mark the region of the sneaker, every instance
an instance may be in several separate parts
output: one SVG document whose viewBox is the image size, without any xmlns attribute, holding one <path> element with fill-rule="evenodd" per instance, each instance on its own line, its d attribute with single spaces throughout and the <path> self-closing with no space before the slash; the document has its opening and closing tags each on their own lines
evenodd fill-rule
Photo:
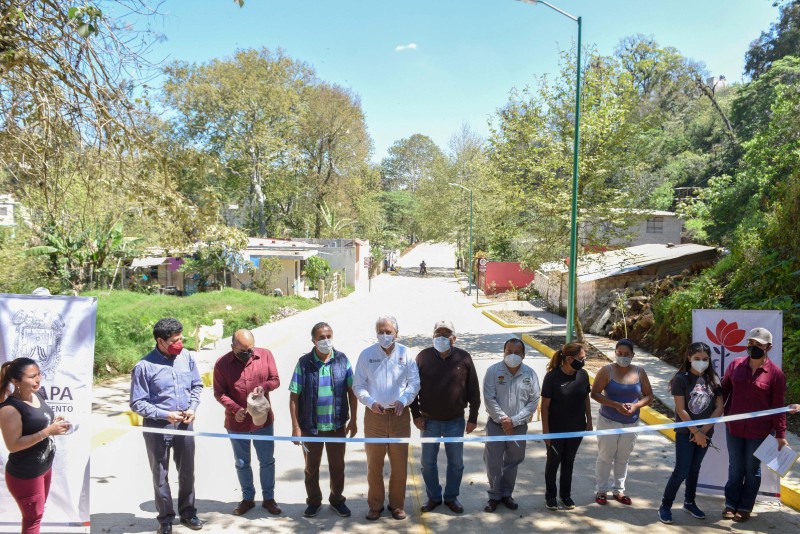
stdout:
<svg viewBox="0 0 800 534">
<path fill-rule="evenodd" d="M 566 497 L 561 499 L 564 509 L 571 510 L 575 508 L 575 502 L 570 497 Z"/>
<path fill-rule="evenodd" d="M 706 519 L 706 514 L 701 510 L 698 507 L 695 503 L 683 503 L 683 510 L 690 514 L 695 518 L 700 519 Z"/>
<path fill-rule="evenodd" d="M 673 520 L 672 516 L 671 509 L 666 507 L 663 505 L 658 508 L 658 518 L 661 523 L 672 524 Z"/>
<path fill-rule="evenodd" d="M 549 510 L 557 510 L 558 508 L 558 504 L 556 498 L 552 497 L 554 498 L 547 498 L 546 501 L 546 508 Z"/>
<path fill-rule="evenodd" d="M 309 504 L 305 510 L 304 509 L 303 516 L 306 517 L 313 517 L 317 515 L 321 509 L 321 505 L 317 505 Z"/>
<path fill-rule="evenodd" d="M 344 517 L 350 517 L 351 513 L 350 509 L 346 506 L 344 502 L 337 504 L 330 504 L 330 509 L 336 512 L 339 516 Z"/>
</svg>

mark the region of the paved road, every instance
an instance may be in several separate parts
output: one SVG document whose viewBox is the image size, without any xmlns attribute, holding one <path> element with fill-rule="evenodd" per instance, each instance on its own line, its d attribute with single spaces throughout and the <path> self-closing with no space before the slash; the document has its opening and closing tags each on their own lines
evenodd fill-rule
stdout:
<svg viewBox="0 0 800 534">
<path fill-rule="evenodd" d="M 483 513 L 487 486 L 480 445 L 465 446 L 465 471 L 460 495 L 466 512 L 459 517 L 444 509 L 420 516 L 419 507 L 426 497 L 419 470 L 419 448 L 413 445 L 406 504 L 409 519 L 398 522 L 386 516 L 376 523 L 366 522 L 366 465 L 363 444 L 348 445 L 346 495 L 354 516 L 343 520 L 326 508 L 312 520 L 301 517 L 305 504 L 301 449 L 289 443 L 276 444 L 276 498 L 285 512 L 279 517 L 270 517 L 260 506 L 241 518 L 229 513 L 241 498 L 228 440 L 199 438 L 197 446 L 197 503 L 200 517 L 207 522 L 204 532 L 257 532 L 266 527 L 278 532 L 374 532 L 377 527 L 389 532 L 482 532 L 499 528 L 510 531 L 550 530 L 554 531 L 665 532 L 689 526 L 703 530 L 731 530 L 732 523 L 717 520 L 723 502 L 717 497 L 699 497 L 699 505 L 708 511 L 710 519 L 700 523 L 676 510 L 676 525 L 670 527 L 657 523 L 655 510 L 673 462 L 672 444 L 658 434 L 641 434 L 631 464 L 628 490 L 635 503 L 629 508 L 614 502 L 603 508 L 593 503 L 595 439 L 587 439 L 581 447 L 575 469 L 573 495 L 579 507 L 573 511 L 547 512 L 543 500 L 544 447 L 537 442 L 529 442 L 526 462 L 522 465 L 515 495 L 521 506 L 515 513 L 501 508 L 494 514 Z M 451 271 L 454 260 L 452 247 L 421 244 L 401 261 L 401 276 L 382 275 L 373 280 L 371 293 L 362 292 L 255 330 L 257 345 L 270 348 L 275 353 L 282 384 L 272 399 L 276 413 L 275 434 L 290 435 L 287 385 L 298 356 L 311 349 L 310 328 L 321 319 L 333 325 L 335 346 L 349 355 L 354 362 L 363 348 L 374 342 L 374 321 L 380 314 L 395 314 L 400 326 L 400 342 L 412 347 L 412 353 L 430 344 L 433 323 L 442 317 L 452 320 L 458 332 L 458 344 L 473 354 L 481 377 L 487 367 L 500 359 L 502 343 L 515 331 L 504 329 L 482 315 L 460 291 Z M 141 434 L 105 432 L 108 442 L 95 448 L 92 457 L 92 531 L 114 533 L 155 532 L 156 524 L 150 476 Z M 757 516 L 738 531 L 796 531 L 800 526 L 800 514 L 777 505 L 758 505 Z M 95 429 L 111 420 L 104 415 L 123 409 L 127 386 L 125 380 L 97 389 Z M 215 402 L 210 390 L 205 391 L 198 412 L 197 431 L 222 431 L 223 409 Z M 216 350 L 206 349 L 197 355 L 202 369 L 208 369 L 229 344 L 226 338 Z M 546 359 L 532 350 L 526 360 L 542 378 Z M 428 277 L 419 277 L 413 269 L 424 258 L 430 267 Z M 359 406 L 359 435 L 363 435 L 363 407 Z M 328 482 L 323 461 L 322 492 Z M 478 433 L 487 419 L 482 409 Z M 530 432 L 540 432 L 540 424 L 531 424 Z M 177 524 L 175 532 L 189 532 Z"/>
</svg>

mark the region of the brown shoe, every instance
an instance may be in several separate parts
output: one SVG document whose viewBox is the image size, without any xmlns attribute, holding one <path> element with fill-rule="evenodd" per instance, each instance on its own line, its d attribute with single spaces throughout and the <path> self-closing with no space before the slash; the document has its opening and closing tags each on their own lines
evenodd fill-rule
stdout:
<svg viewBox="0 0 800 534">
<path fill-rule="evenodd" d="M 725 519 L 730 520 L 735 518 L 736 512 L 735 510 L 729 507 L 726 507 L 722 513 L 722 518 Z"/>
<path fill-rule="evenodd" d="M 396 520 L 402 520 L 406 519 L 407 515 L 404 510 L 403 508 L 397 508 L 391 511 L 391 513 L 392 517 Z"/>
<path fill-rule="evenodd" d="M 426 503 L 421 506 L 420 510 L 424 513 L 430 512 L 443 503 L 441 502 L 443 501 L 432 500 L 434 499 L 429 499 Z"/>
<path fill-rule="evenodd" d="M 263 501 L 262 506 L 263 508 L 267 509 L 268 512 L 273 515 L 279 515 L 283 512 L 274 499 L 269 500 Z"/>
<path fill-rule="evenodd" d="M 459 514 L 463 513 L 464 509 L 460 502 L 459 503 L 458 499 L 454 499 L 450 501 L 445 501 L 445 505 L 449 507 L 452 512 Z"/>
<path fill-rule="evenodd" d="M 242 500 L 234 509 L 232 513 L 237 516 L 245 514 L 246 512 L 255 507 L 255 500 Z"/>
<path fill-rule="evenodd" d="M 738 511 L 737 511 L 733 518 L 733 521 L 742 523 L 747 521 L 750 519 L 751 513 L 752 512 Z"/>
<path fill-rule="evenodd" d="M 495 512 L 500 502 L 500 501 L 492 499 L 489 499 L 487 504 L 484 509 L 484 511 L 488 513 L 492 513 Z"/>
<path fill-rule="evenodd" d="M 379 519 L 383 511 L 383 506 L 382 508 L 378 510 L 374 510 L 370 509 L 367 514 L 365 518 L 369 521 L 375 521 Z"/>
</svg>

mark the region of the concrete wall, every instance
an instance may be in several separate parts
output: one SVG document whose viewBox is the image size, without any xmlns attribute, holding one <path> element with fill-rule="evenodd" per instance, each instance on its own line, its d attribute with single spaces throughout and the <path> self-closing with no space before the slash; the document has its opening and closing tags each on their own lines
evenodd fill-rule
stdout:
<svg viewBox="0 0 800 534">
<path fill-rule="evenodd" d="M 524 287 L 534 280 L 534 272 L 521 269 L 519 262 L 488 262 L 486 273 L 481 273 L 480 282 L 482 290 L 488 294 L 501 293 L 514 288 Z"/>
<path fill-rule="evenodd" d="M 368 240 L 359 240 L 339 238 L 333 239 L 322 239 L 308 238 L 304 242 L 324 246 L 319 251 L 320 257 L 328 261 L 331 266 L 332 270 L 344 270 L 346 274 L 345 281 L 346 285 L 353 287 L 357 290 L 368 287 L 368 270 L 364 265 L 364 258 L 370 255 L 370 246 Z M 383 258 L 375 258 L 374 261 L 381 262 Z"/>
</svg>

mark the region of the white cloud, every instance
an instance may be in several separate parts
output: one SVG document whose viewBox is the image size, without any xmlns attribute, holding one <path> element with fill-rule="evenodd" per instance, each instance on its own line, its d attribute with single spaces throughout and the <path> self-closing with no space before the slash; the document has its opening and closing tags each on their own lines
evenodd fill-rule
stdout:
<svg viewBox="0 0 800 534">
<path fill-rule="evenodd" d="M 410 43 L 407 45 L 399 45 L 395 47 L 395 51 L 399 51 L 398 52 L 406 50 L 416 50 L 418 46 L 417 45 L 416 43 Z"/>
</svg>

